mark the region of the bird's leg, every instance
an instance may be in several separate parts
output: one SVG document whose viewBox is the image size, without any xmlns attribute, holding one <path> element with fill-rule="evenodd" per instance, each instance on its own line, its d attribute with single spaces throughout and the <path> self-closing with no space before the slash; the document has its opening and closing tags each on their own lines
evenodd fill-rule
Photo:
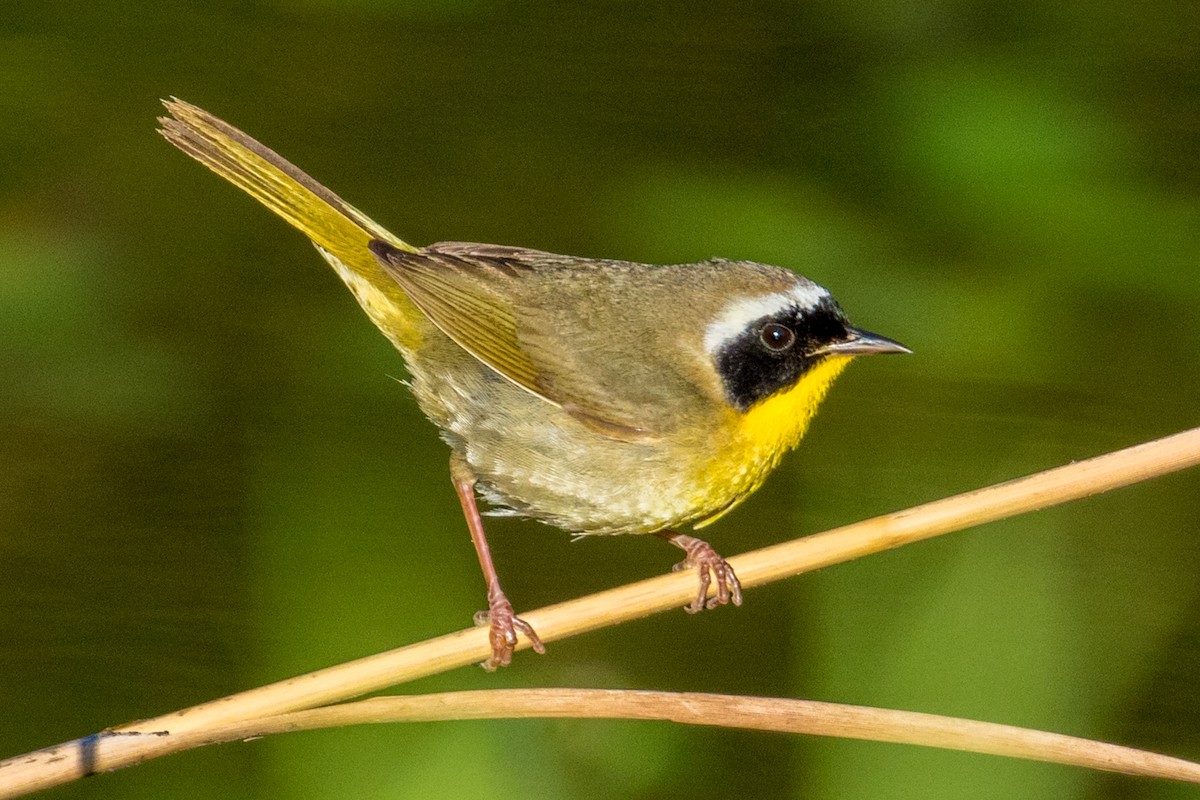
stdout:
<svg viewBox="0 0 1200 800">
<path fill-rule="evenodd" d="M 451 477 L 462 507 L 475 549 L 487 584 L 488 611 L 475 614 L 476 625 L 489 624 L 492 656 L 480 665 L 489 672 L 510 664 L 517 641 L 517 631 L 523 633 L 530 641 L 532 647 L 538 654 L 544 654 L 545 648 L 533 628 L 515 614 L 513 607 L 501 587 L 486 538 L 474 494 L 475 478 L 469 466 L 455 453 L 450 460 Z"/>
<path fill-rule="evenodd" d="M 668 530 L 655 534 L 659 537 L 683 550 L 686 554 L 686 559 L 673 567 L 675 572 L 689 567 L 698 570 L 699 588 L 695 600 L 683 608 L 689 613 L 694 614 L 706 608 L 711 609 L 730 602 L 739 607 L 742 603 L 742 593 L 740 583 L 732 567 L 706 542 L 698 538 Z M 714 577 L 716 582 L 716 593 L 711 599 L 707 599 L 708 588 Z"/>
</svg>

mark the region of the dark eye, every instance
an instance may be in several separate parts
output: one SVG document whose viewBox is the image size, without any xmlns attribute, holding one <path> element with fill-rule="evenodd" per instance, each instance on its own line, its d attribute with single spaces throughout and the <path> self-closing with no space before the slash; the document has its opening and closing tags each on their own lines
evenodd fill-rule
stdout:
<svg viewBox="0 0 1200 800">
<path fill-rule="evenodd" d="M 760 338 L 765 347 L 773 352 L 782 352 L 790 348 L 795 343 L 796 337 L 795 332 L 789 327 L 775 323 L 768 323 L 763 328 L 760 334 Z"/>
</svg>

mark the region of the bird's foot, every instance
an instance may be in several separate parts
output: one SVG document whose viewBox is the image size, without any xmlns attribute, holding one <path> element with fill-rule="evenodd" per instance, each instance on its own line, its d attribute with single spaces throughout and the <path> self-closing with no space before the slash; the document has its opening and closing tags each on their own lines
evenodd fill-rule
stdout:
<svg viewBox="0 0 1200 800">
<path fill-rule="evenodd" d="M 532 649 L 539 654 L 545 654 L 545 647 L 531 625 L 516 615 L 511 603 L 503 592 L 489 593 L 489 610 L 475 613 L 474 621 L 477 626 L 489 625 L 489 638 L 492 650 L 492 657 L 480 664 L 487 672 L 492 672 L 500 667 L 509 665 L 518 642 L 517 633 L 524 634 L 530 641 Z"/>
<path fill-rule="evenodd" d="M 673 567 L 674 572 L 689 568 L 697 570 L 699 585 L 696 599 L 683 609 L 691 614 L 697 613 L 705 608 L 710 609 L 732 602 L 736 606 L 742 605 L 742 592 L 740 583 L 732 567 L 710 544 L 698 538 L 674 532 L 666 532 L 660 536 L 686 552 L 686 559 Z M 715 578 L 716 592 L 712 598 L 707 598 L 709 587 Z"/>
</svg>

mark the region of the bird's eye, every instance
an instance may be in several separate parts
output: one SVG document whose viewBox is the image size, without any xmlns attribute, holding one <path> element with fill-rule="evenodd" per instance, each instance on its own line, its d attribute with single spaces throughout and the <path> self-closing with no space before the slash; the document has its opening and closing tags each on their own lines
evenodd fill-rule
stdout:
<svg viewBox="0 0 1200 800">
<path fill-rule="evenodd" d="M 796 335 L 792 328 L 776 323 L 768 323 L 763 328 L 760 334 L 760 338 L 764 346 L 772 352 L 782 352 L 790 348 L 795 343 Z"/>
</svg>

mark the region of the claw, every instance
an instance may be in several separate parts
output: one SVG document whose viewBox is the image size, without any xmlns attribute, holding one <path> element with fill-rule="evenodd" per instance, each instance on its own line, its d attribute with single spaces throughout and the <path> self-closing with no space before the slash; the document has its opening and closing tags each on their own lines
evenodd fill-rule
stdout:
<svg viewBox="0 0 1200 800">
<path fill-rule="evenodd" d="M 674 566 L 673 572 L 692 567 L 698 572 L 698 592 L 694 601 L 683 608 L 690 614 L 730 603 L 736 606 L 742 605 L 742 592 L 740 583 L 732 567 L 707 542 L 694 537 L 668 531 L 660 536 L 686 552 L 685 560 Z M 715 578 L 716 592 L 711 599 L 707 597 L 709 588 Z"/>
<path fill-rule="evenodd" d="M 524 634 L 530 641 L 532 649 L 539 654 L 545 654 L 545 647 L 531 625 L 516 615 L 511 603 L 503 593 L 499 593 L 489 598 L 489 610 L 477 612 L 474 616 L 476 626 L 489 625 L 489 639 L 492 650 L 492 656 L 480 665 L 488 672 L 492 672 L 503 666 L 509 665 L 518 642 L 517 633 Z"/>
</svg>

